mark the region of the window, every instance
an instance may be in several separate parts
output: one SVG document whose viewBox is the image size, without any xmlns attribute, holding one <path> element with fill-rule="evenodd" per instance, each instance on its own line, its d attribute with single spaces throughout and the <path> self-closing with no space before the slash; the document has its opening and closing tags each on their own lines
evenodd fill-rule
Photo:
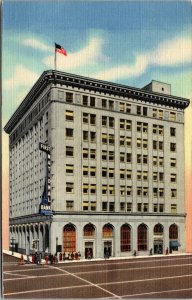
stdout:
<svg viewBox="0 0 192 300">
<path fill-rule="evenodd" d="M 178 229 L 177 225 L 173 224 L 172 224 L 169 229 L 169 239 L 178 239 Z"/>
<path fill-rule="evenodd" d="M 89 192 L 89 188 L 88 184 L 83 184 L 83 194 L 88 194 Z"/>
<path fill-rule="evenodd" d="M 125 110 L 125 103 L 121 102 L 119 104 L 119 110 L 120 112 L 124 112 Z"/>
<path fill-rule="evenodd" d="M 66 200 L 66 210 L 71 211 L 74 209 L 74 201 L 72 200 Z"/>
<path fill-rule="evenodd" d="M 142 178 L 142 172 L 141 171 L 137 171 L 137 180 L 141 180 Z"/>
<path fill-rule="evenodd" d="M 120 211 L 125 211 L 125 202 L 120 202 Z"/>
<path fill-rule="evenodd" d="M 84 95 L 83 96 L 83 105 L 87 106 L 88 104 L 88 96 Z"/>
<path fill-rule="evenodd" d="M 102 185 L 102 193 L 103 195 L 107 195 L 107 185 Z"/>
<path fill-rule="evenodd" d="M 109 195 L 115 195 L 115 186 L 113 185 L 109 185 Z"/>
<path fill-rule="evenodd" d="M 87 148 L 83 148 L 83 157 L 84 159 L 88 159 L 88 154 L 89 150 Z"/>
<path fill-rule="evenodd" d="M 157 130 L 158 126 L 154 124 L 153 127 L 153 134 L 157 134 Z"/>
<path fill-rule="evenodd" d="M 153 150 L 157 150 L 158 141 L 157 143 L 157 141 L 153 141 Z"/>
<path fill-rule="evenodd" d="M 176 198 L 177 196 L 177 190 L 175 189 L 171 189 L 171 198 Z"/>
<path fill-rule="evenodd" d="M 142 124 L 141 122 L 137 122 L 137 132 L 141 132 Z"/>
<path fill-rule="evenodd" d="M 162 198 L 164 197 L 164 189 L 163 188 L 159 188 L 159 197 Z"/>
<path fill-rule="evenodd" d="M 125 153 L 124 152 L 120 152 L 120 162 L 125 162 Z"/>
<path fill-rule="evenodd" d="M 106 179 L 107 175 L 107 168 L 102 168 L 102 177 L 105 177 Z"/>
<path fill-rule="evenodd" d="M 73 129 L 69 128 L 66 128 L 66 138 L 73 138 Z"/>
<path fill-rule="evenodd" d="M 177 204 L 171 204 L 171 213 L 174 213 L 172 214 L 177 213 Z"/>
<path fill-rule="evenodd" d="M 87 201 L 83 201 L 83 211 L 88 211 L 89 209 L 89 202 Z"/>
<path fill-rule="evenodd" d="M 115 210 L 115 203 L 113 202 L 109 202 L 109 210 L 110 212 L 114 212 Z"/>
<path fill-rule="evenodd" d="M 109 151 L 109 161 L 114 161 L 114 151 Z"/>
<path fill-rule="evenodd" d="M 96 142 L 96 132 L 90 132 L 90 138 L 91 142 Z"/>
<path fill-rule="evenodd" d="M 170 130 L 170 136 L 171 136 L 175 137 L 176 135 L 176 128 L 171 127 Z"/>
<path fill-rule="evenodd" d="M 112 110 L 114 109 L 114 101 L 109 100 L 109 109 Z"/>
<path fill-rule="evenodd" d="M 83 141 L 88 141 L 88 131 L 83 131 Z"/>
<path fill-rule="evenodd" d="M 132 194 L 132 187 L 131 186 L 127 186 L 127 196 L 131 196 Z"/>
<path fill-rule="evenodd" d="M 143 133 L 147 133 L 148 131 L 148 124 L 147 123 L 143 123 Z"/>
<path fill-rule="evenodd" d="M 176 167 L 176 158 L 171 158 L 170 161 L 170 166 L 172 167 Z"/>
<path fill-rule="evenodd" d="M 148 114 L 148 108 L 147 107 L 143 107 L 143 116 L 147 116 Z"/>
<path fill-rule="evenodd" d="M 163 166 L 164 164 L 164 158 L 163 157 L 159 157 L 159 166 Z"/>
<path fill-rule="evenodd" d="M 73 157 L 74 153 L 74 151 L 73 147 L 66 146 L 66 156 L 71 157 Z"/>
<path fill-rule="evenodd" d="M 121 252 L 127 252 L 131 251 L 131 227 L 130 229 L 129 225 L 126 224 L 121 226 Z"/>
<path fill-rule="evenodd" d="M 107 117 L 106 116 L 102 116 L 102 126 L 107 126 Z"/>
<path fill-rule="evenodd" d="M 149 209 L 148 204 L 149 203 L 144 203 L 143 206 L 143 212 L 148 212 L 148 207 Z"/>
<path fill-rule="evenodd" d="M 137 138 L 137 148 L 141 148 L 141 139 L 139 138 Z"/>
<path fill-rule="evenodd" d="M 159 135 L 163 135 L 164 133 L 164 127 L 159 125 Z"/>
<path fill-rule="evenodd" d="M 107 108 L 107 100 L 106 99 L 102 99 L 102 108 Z"/>
<path fill-rule="evenodd" d="M 172 183 L 176 183 L 177 175 L 175 174 L 171 174 L 171 175 L 170 179 Z"/>
<path fill-rule="evenodd" d="M 176 143 L 170 143 L 170 151 L 172 152 L 176 152 Z"/>
<path fill-rule="evenodd" d="M 137 115 L 141 115 L 141 106 L 137 106 Z"/>
<path fill-rule="evenodd" d="M 96 194 L 96 184 L 91 184 L 90 187 L 90 194 Z"/>
<path fill-rule="evenodd" d="M 83 176 L 88 176 L 88 166 L 83 166 Z"/>
<path fill-rule="evenodd" d="M 88 123 L 88 113 L 83 113 L 83 122 L 84 124 Z"/>
<path fill-rule="evenodd" d="M 148 142 L 145 138 L 143 141 L 143 148 L 146 149 L 148 148 Z"/>
<path fill-rule="evenodd" d="M 109 168 L 109 178 L 114 178 L 114 169 L 113 168 Z"/>
<path fill-rule="evenodd" d="M 96 211 L 96 202 L 92 201 L 90 204 L 91 211 Z"/>
<path fill-rule="evenodd" d="M 138 226 L 138 251 L 146 251 L 147 249 L 147 228 L 145 224 L 142 224 Z"/>
<path fill-rule="evenodd" d="M 95 107 L 95 97 L 90 97 L 90 105 L 91 107 Z"/>
<path fill-rule="evenodd" d="M 142 188 L 141 187 L 137 187 L 137 196 L 142 196 Z"/>
<path fill-rule="evenodd" d="M 143 171 L 143 179 L 144 181 L 148 180 L 148 172 L 147 171 Z"/>
<path fill-rule="evenodd" d="M 158 194 L 158 189 L 157 188 L 153 188 L 153 197 L 155 197 L 156 198 Z"/>
<path fill-rule="evenodd" d="M 120 186 L 120 196 L 125 196 L 125 186 Z"/>
<path fill-rule="evenodd" d="M 120 119 L 120 125 L 119 123 L 120 129 L 125 129 L 125 120 L 124 119 Z"/>
<path fill-rule="evenodd" d="M 164 180 L 164 173 L 160 172 L 159 175 L 159 181 L 163 182 Z"/>
<path fill-rule="evenodd" d="M 176 121 L 176 113 L 172 112 L 171 111 L 169 117 L 170 121 Z"/>
<path fill-rule="evenodd" d="M 67 225 L 64 227 L 63 236 L 63 251 L 66 252 L 75 252 L 76 250 L 76 230 L 74 226 L 74 225 L 70 224 L 72 225 Z"/>
<path fill-rule="evenodd" d="M 161 141 L 159 141 L 159 150 L 162 150 L 163 152 L 163 142 Z"/>
<path fill-rule="evenodd" d="M 102 133 L 102 143 L 105 144 L 107 143 L 107 134 L 106 133 Z"/>
<path fill-rule="evenodd" d="M 143 197 L 148 197 L 148 187 L 143 187 Z"/>
<path fill-rule="evenodd" d="M 131 104 L 126 104 L 126 111 L 127 113 L 131 113 Z"/>
<path fill-rule="evenodd" d="M 137 210 L 138 212 L 142 212 L 142 203 L 137 203 Z"/>
<path fill-rule="evenodd" d="M 148 162 L 148 156 L 147 155 L 143 155 L 143 164 L 147 164 Z"/>
<path fill-rule="evenodd" d="M 90 159 L 96 159 L 96 149 L 90 149 Z"/>
<path fill-rule="evenodd" d="M 92 114 L 90 114 L 90 123 L 91 125 L 95 125 L 96 123 L 96 115 Z"/>
<path fill-rule="evenodd" d="M 128 202 L 127 205 L 127 212 L 130 212 L 128 213 L 132 212 L 132 203 Z"/>
<path fill-rule="evenodd" d="M 109 144 L 114 145 L 115 140 L 114 135 L 115 134 L 109 134 Z"/>
<path fill-rule="evenodd" d="M 120 179 L 125 179 L 125 169 L 120 169 Z"/>
<path fill-rule="evenodd" d="M 72 111 L 67 110 L 65 113 L 66 121 L 73 121 L 74 119 L 74 112 Z"/>
<path fill-rule="evenodd" d="M 131 180 L 132 176 L 132 171 L 128 169 L 127 171 L 126 169 L 126 174 L 128 175 L 126 175 L 128 180 Z"/>
<path fill-rule="evenodd" d="M 158 204 L 153 204 L 153 212 L 158 212 Z"/>
<path fill-rule="evenodd" d="M 72 174 L 70 175 L 74 174 L 74 165 L 70 164 L 66 164 L 66 173 L 68 174 Z"/>
<path fill-rule="evenodd" d="M 109 118 L 109 126 L 110 128 L 114 128 L 114 118 L 110 117 Z"/>
<path fill-rule="evenodd" d="M 153 181 L 157 181 L 157 177 L 158 179 L 157 175 L 158 173 L 157 172 L 153 172 Z"/>
<path fill-rule="evenodd" d="M 126 145 L 127 147 L 131 147 L 131 137 L 126 137 Z"/>
<path fill-rule="evenodd" d="M 137 163 L 140 164 L 141 164 L 142 160 L 142 155 L 141 154 L 137 154 Z"/>
<path fill-rule="evenodd" d="M 160 213 L 164 212 L 164 204 L 159 204 L 159 212 L 162 212 Z"/>
<path fill-rule="evenodd" d="M 102 160 L 106 161 L 107 159 L 107 151 L 106 150 L 102 150 Z"/>
<path fill-rule="evenodd" d="M 66 102 L 71 103 L 73 102 L 73 93 L 66 92 Z"/>
<path fill-rule="evenodd" d="M 130 131 L 132 128 L 132 121 L 128 120 L 126 120 L 126 129 Z"/>
<path fill-rule="evenodd" d="M 124 146 L 125 144 L 125 136 L 120 136 L 120 146 Z"/>
<path fill-rule="evenodd" d="M 74 191 L 74 183 L 68 182 L 66 184 L 66 193 L 73 193 Z"/>
<path fill-rule="evenodd" d="M 107 204 L 109 203 L 105 202 L 102 202 L 102 211 L 107 211 Z"/>
</svg>

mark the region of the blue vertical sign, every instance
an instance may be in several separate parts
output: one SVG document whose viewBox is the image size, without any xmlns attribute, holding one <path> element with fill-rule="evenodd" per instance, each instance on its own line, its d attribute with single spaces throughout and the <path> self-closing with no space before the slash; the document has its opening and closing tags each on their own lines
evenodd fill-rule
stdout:
<svg viewBox="0 0 192 300">
<path fill-rule="evenodd" d="M 40 150 L 46 153 L 46 175 L 44 189 L 39 209 L 39 213 L 42 214 L 46 215 L 50 215 L 52 214 L 51 205 L 51 147 L 48 145 L 40 142 L 39 145 L 39 150 Z"/>
</svg>

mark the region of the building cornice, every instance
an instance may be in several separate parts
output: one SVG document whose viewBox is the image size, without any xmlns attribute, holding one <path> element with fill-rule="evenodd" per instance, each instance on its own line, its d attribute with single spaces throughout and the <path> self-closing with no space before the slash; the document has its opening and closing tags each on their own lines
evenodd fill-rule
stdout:
<svg viewBox="0 0 192 300">
<path fill-rule="evenodd" d="M 36 100 L 37 98 L 48 85 L 52 84 L 56 86 L 57 84 L 74 87 L 85 89 L 91 91 L 98 92 L 110 95 L 114 95 L 141 101 L 147 103 L 162 105 L 174 108 L 185 109 L 189 104 L 189 99 L 179 97 L 170 95 L 162 94 L 155 92 L 147 91 L 143 89 L 135 88 L 120 84 L 90 78 L 82 76 L 59 71 L 50 70 L 48 71 L 44 71 L 22 102 L 5 126 L 4 129 L 6 133 L 10 133 L 20 119 L 27 111 Z"/>
</svg>

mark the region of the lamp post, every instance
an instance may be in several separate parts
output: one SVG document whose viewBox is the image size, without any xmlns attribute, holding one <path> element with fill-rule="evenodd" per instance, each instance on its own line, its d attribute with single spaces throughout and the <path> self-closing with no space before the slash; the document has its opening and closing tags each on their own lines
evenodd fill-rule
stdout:
<svg viewBox="0 0 192 300">
<path fill-rule="evenodd" d="M 13 256 L 13 249 L 15 245 L 15 240 L 16 240 L 13 236 L 11 239 L 11 243 L 12 253 Z"/>
</svg>

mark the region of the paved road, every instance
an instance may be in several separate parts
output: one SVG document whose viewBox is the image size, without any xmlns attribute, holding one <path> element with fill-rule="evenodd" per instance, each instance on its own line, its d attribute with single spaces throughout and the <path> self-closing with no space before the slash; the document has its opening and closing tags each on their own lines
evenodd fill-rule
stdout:
<svg viewBox="0 0 192 300">
<path fill-rule="evenodd" d="M 108 298 L 112 299 L 135 298 L 192 298 L 192 255 L 168 256 L 149 257 L 113 260 L 87 261 L 78 261 L 62 263 L 47 266 L 30 264 L 18 265 L 18 260 L 4 254 L 4 298 L 40 298 L 99 298 Z"/>
</svg>

